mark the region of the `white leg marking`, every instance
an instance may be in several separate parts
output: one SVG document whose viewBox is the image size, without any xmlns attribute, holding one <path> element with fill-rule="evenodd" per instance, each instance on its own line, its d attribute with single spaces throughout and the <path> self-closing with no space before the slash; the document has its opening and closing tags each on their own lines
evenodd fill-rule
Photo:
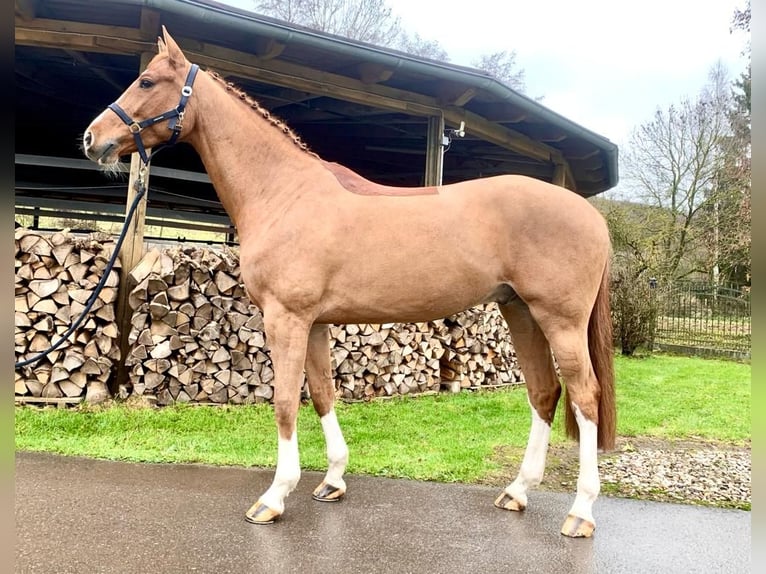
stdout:
<svg viewBox="0 0 766 574">
<path fill-rule="evenodd" d="M 545 468 L 545 464 L 551 429 L 550 425 L 540 418 L 534 407 L 530 404 L 532 415 L 532 421 L 529 439 L 519 473 L 516 478 L 505 490 L 513 499 L 525 507 L 527 503 L 527 489 L 537 486 L 542 480 Z"/>
<path fill-rule="evenodd" d="M 297 430 L 289 440 L 279 437 L 278 446 L 278 455 L 275 476 L 270 487 L 260 498 L 261 502 L 280 514 L 284 512 L 284 500 L 297 485 L 299 481 L 301 472 L 300 468 L 297 435 Z"/>
<path fill-rule="evenodd" d="M 345 483 L 342 477 L 344 473 L 348 460 L 348 449 L 338 422 L 337 417 L 333 409 L 320 418 L 325 437 L 327 450 L 328 468 L 325 479 L 326 483 L 334 487 L 339 488 L 345 491 L 346 487 Z"/>
<path fill-rule="evenodd" d="M 579 475 L 577 483 L 577 493 L 575 501 L 569 513 L 595 524 L 592 512 L 592 506 L 600 491 L 600 482 L 598 469 L 597 448 L 597 427 L 595 423 L 586 419 L 577 405 L 572 402 L 572 407 L 579 427 L 580 439 L 579 451 L 580 465 Z"/>
</svg>

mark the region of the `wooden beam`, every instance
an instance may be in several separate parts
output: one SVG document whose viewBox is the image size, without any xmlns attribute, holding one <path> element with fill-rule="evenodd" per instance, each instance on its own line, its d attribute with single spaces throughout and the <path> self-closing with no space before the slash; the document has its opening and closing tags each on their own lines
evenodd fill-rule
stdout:
<svg viewBox="0 0 766 574">
<path fill-rule="evenodd" d="M 359 78 L 364 84 L 373 84 L 383 82 L 391 78 L 393 74 L 393 70 L 380 64 L 372 62 L 365 62 L 356 66 L 356 71 Z"/>
<path fill-rule="evenodd" d="M 444 149 L 442 145 L 442 138 L 444 134 L 444 129 L 445 123 L 442 115 L 428 117 L 428 122 L 426 160 L 424 182 L 424 186 L 436 186 L 441 185 L 443 172 L 443 159 Z"/>
<path fill-rule="evenodd" d="M 275 58 L 282 54 L 286 46 L 284 43 L 281 43 L 272 38 L 259 37 L 255 39 L 254 46 L 254 53 L 261 59 L 267 60 Z"/>
<path fill-rule="evenodd" d="M 477 95 L 478 91 L 473 87 L 468 87 L 449 82 L 443 82 L 439 88 L 437 99 L 441 105 L 450 105 L 458 107 L 462 107 Z"/>
<path fill-rule="evenodd" d="M 575 179 L 569 162 L 558 152 L 550 159 L 554 165 L 554 170 L 552 180 L 554 184 L 564 187 L 572 191 L 577 192 L 577 183 Z"/>
<path fill-rule="evenodd" d="M 519 123 L 526 120 L 528 116 L 526 112 L 509 112 L 508 108 L 505 104 L 495 103 L 484 103 L 481 107 L 482 115 L 491 121 L 502 123 Z"/>
<path fill-rule="evenodd" d="M 552 183 L 562 187 L 566 187 L 566 170 L 564 165 L 560 163 L 554 164 L 554 170 L 552 179 Z"/>
<path fill-rule="evenodd" d="M 28 46 L 67 49 L 104 53 L 134 55 L 156 48 L 156 43 L 152 42 L 138 41 L 126 38 L 101 36 L 84 33 L 78 33 L 44 30 L 21 26 L 17 24 L 15 31 L 15 44 Z"/>
<path fill-rule="evenodd" d="M 64 34 L 81 34 L 93 36 L 99 36 L 119 38 L 130 40 L 142 40 L 141 31 L 137 28 L 86 23 L 51 19 L 37 18 L 27 21 L 16 18 L 16 23 L 17 33 L 19 28 L 26 30 L 34 30 Z"/>
</svg>

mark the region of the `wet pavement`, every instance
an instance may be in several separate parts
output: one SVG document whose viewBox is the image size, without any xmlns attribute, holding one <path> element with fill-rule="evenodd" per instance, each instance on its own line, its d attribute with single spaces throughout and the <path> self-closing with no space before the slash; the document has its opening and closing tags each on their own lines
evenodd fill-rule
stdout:
<svg viewBox="0 0 766 574">
<path fill-rule="evenodd" d="M 301 573 L 472 574 L 511 573 L 742 573 L 751 571 L 750 512 L 600 497 L 593 509 L 599 526 L 592 539 L 567 539 L 558 531 L 573 499 L 571 495 L 533 491 L 524 514 L 494 509 L 495 487 L 441 484 L 347 475 L 348 494 L 339 504 L 312 501 L 311 492 L 323 475 L 304 471 L 300 485 L 287 500 L 285 515 L 274 525 L 258 526 L 245 522 L 244 513 L 270 482 L 274 472 L 267 470 L 184 465 L 120 463 L 44 454 L 16 452 L 15 499 L 16 544 L 15 573 L 120 573 Z"/>
</svg>

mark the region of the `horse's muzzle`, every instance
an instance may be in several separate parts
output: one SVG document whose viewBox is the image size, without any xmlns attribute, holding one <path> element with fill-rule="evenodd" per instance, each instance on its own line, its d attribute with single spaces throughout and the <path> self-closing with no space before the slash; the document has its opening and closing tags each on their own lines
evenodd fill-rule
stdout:
<svg viewBox="0 0 766 574">
<path fill-rule="evenodd" d="M 88 130 L 83 137 L 83 150 L 85 154 L 89 159 L 102 165 L 112 163 L 118 158 L 114 155 L 118 144 L 113 140 L 108 140 L 100 144 L 95 144 L 93 133 Z"/>
</svg>

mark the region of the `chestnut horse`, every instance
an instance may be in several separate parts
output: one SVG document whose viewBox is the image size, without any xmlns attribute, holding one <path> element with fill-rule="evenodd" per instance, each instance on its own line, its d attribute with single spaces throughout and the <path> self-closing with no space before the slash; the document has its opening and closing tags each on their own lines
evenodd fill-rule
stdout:
<svg viewBox="0 0 766 574">
<path fill-rule="evenodd" d="M 524 510 L 528 491 L 542 480 L 553 417 L 561 390 L 551 350 L 566 388 L 566 427 L 570 436 L 579 439 L 580 470 L 575 499 L 561 532 L 572 537 L 590 536 L 596 526 L 591 509 L 600 489 L 596 450 L 614 448 L 615 411 L 609 289 L 610 238 L 604 219 L 585 199 L 561 187 L 524 176 L 504 175 L 434 187 L 401 189 L 374 184 L 346 168 L 323 160 L 306 149 L 294 133 L 241 91 L 190 62 L 164 28 L 157 55 L 125 92 L 87 127 L 82 141 L 85 155 L 106 168 L 113 168 L 121 157 L 138 150 L 147 163 L 146 149 L 178 140 L 190 143 L 200 156 L 221 201 L 239 233 L 241 277 L 252 301 L 261 309 L 275 373 L 274 402 L 279 454 L 272 484 L 246 513 L 248 522 L 271 523 L 285 511 L 285 499 L 299 481 L 300 471 L 296 424 L 304 367 L 314 408 L 321 420 L 327 447 L 328 471 L 312 496 L 319 501 L 338 501 L 344 494 L 348 450 L 333 407 L 335 385 L 331 377 L 328 324 L 418 322 L 442 318 L 482 303 L 496 302 L 507 323 L 525 379 L 532 418 L 528 445 L 518 475 L 494 502 L 499 509 Z"/>
</svg>

